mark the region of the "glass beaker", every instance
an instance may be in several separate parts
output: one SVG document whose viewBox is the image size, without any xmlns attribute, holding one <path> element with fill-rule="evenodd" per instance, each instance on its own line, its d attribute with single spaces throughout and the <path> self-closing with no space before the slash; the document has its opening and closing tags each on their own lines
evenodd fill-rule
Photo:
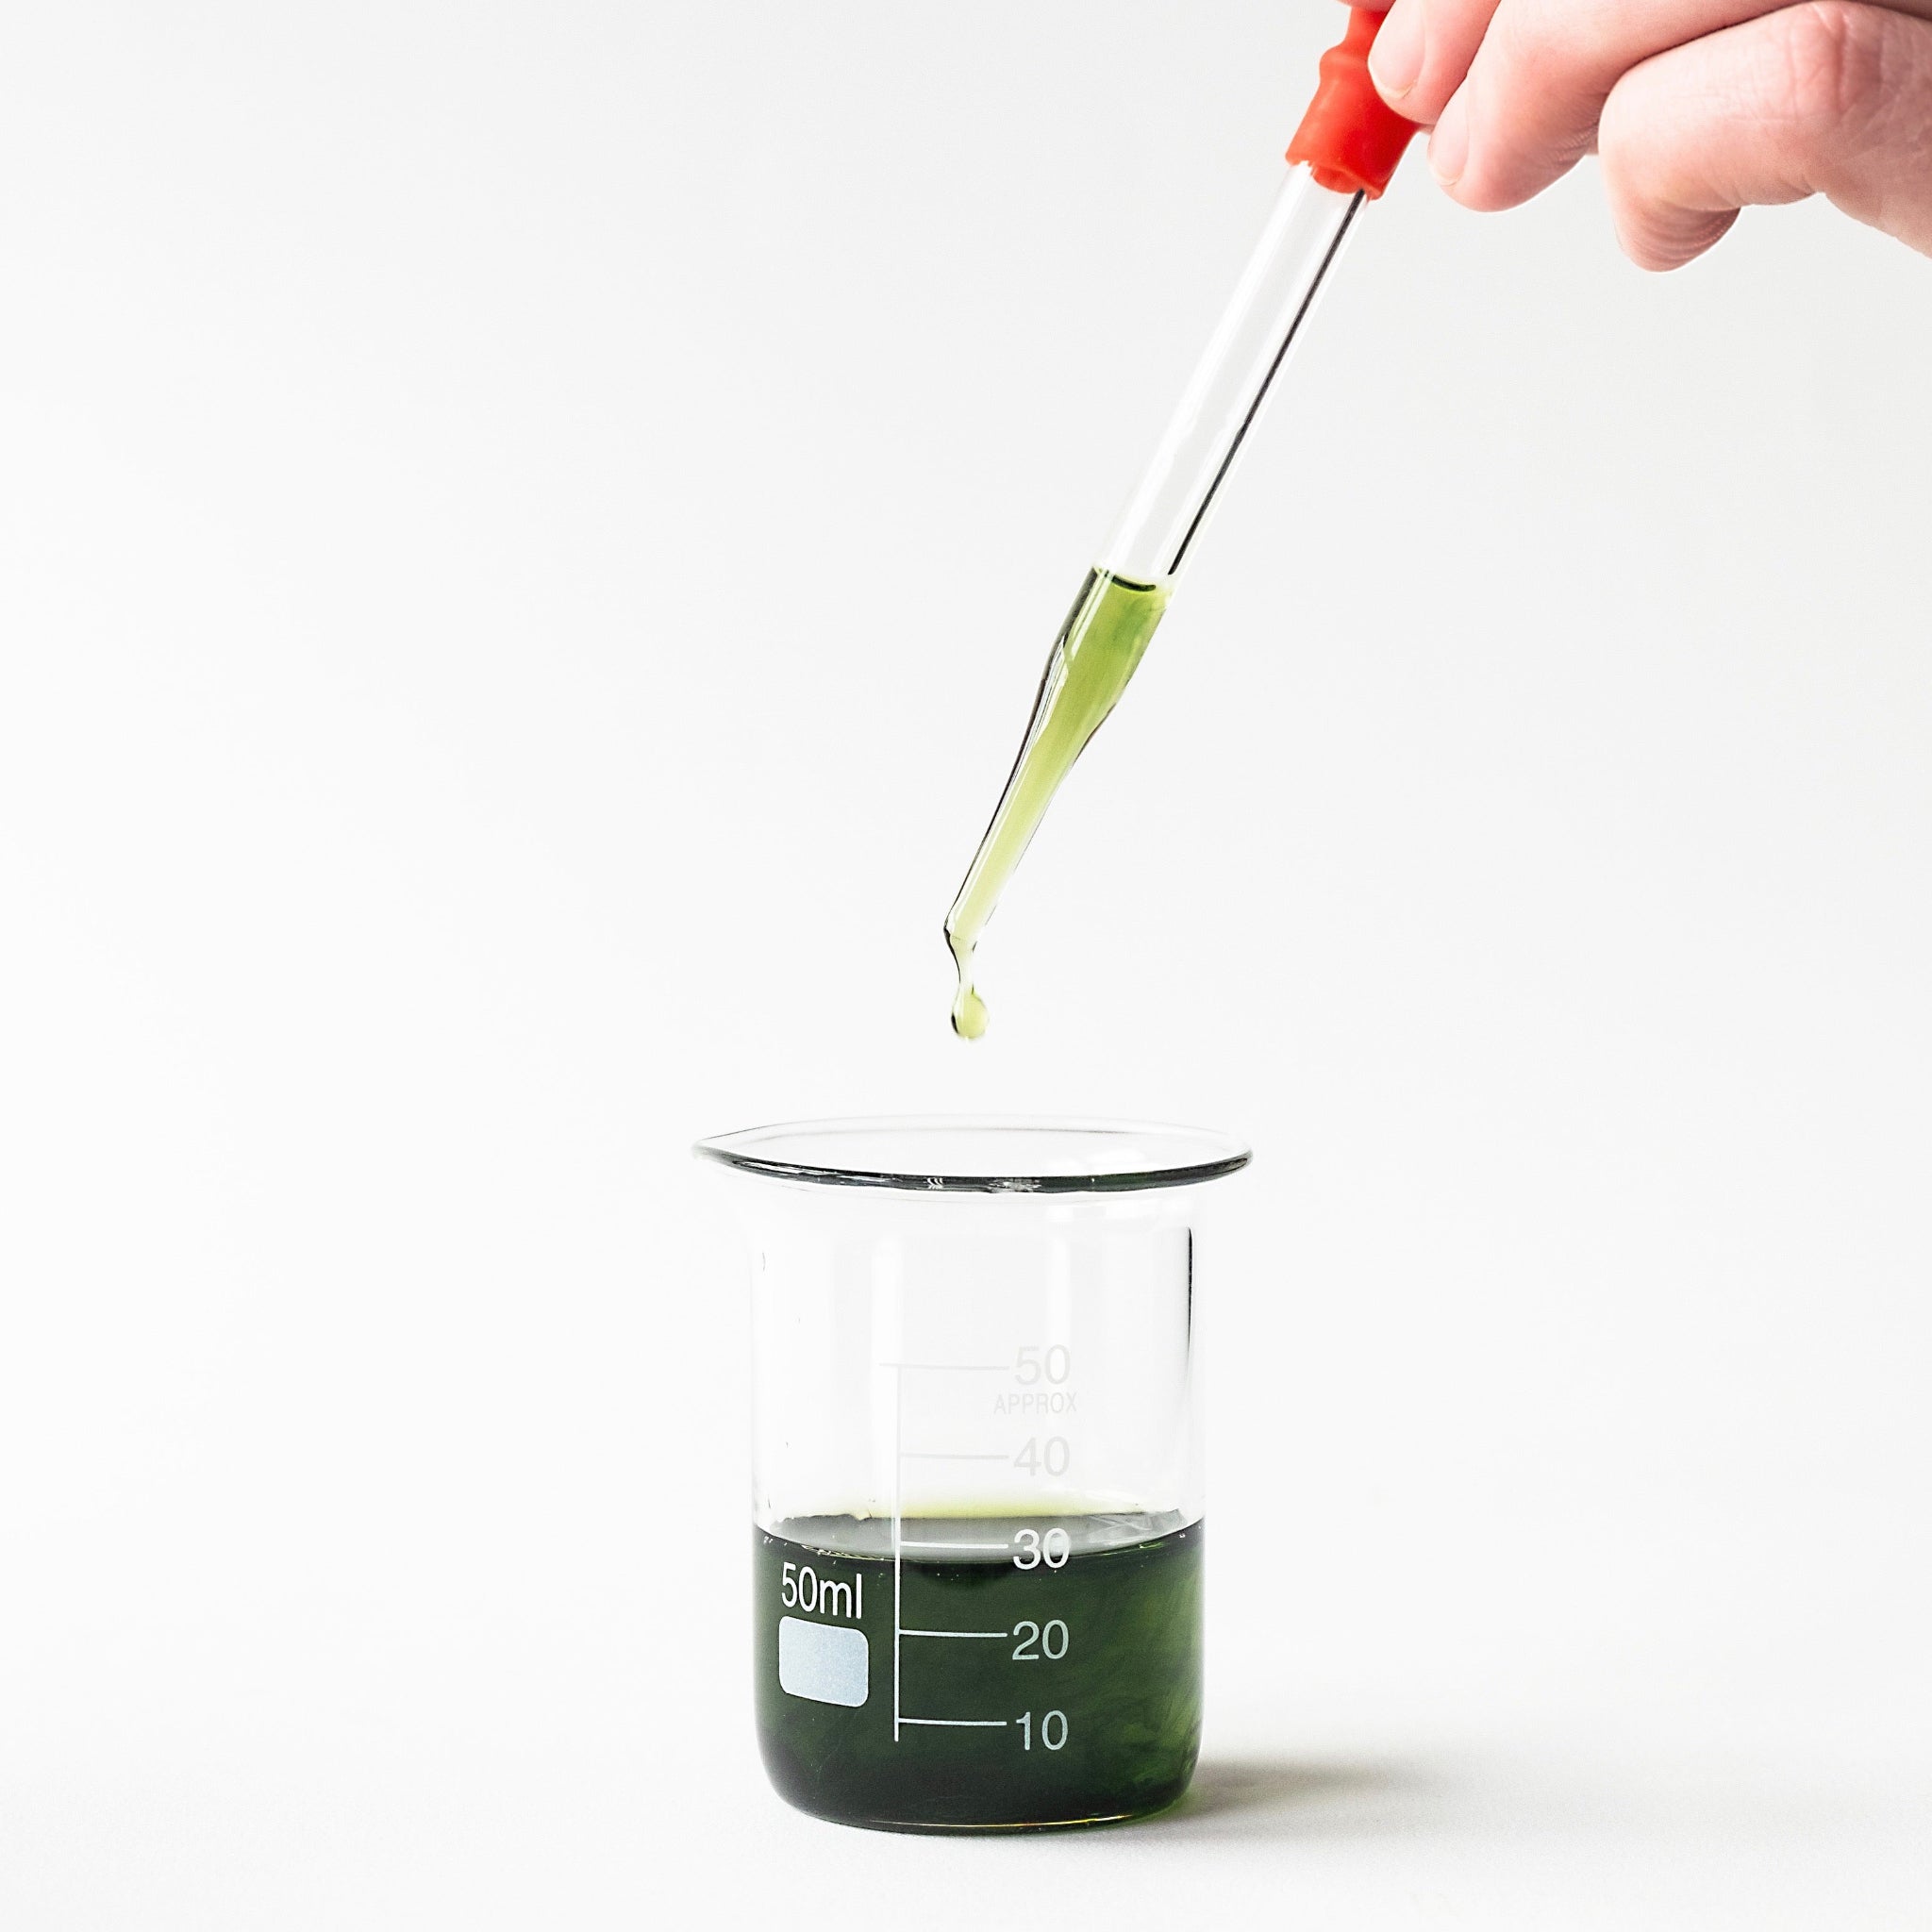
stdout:
<svg viewBox="0 0 1932 1932">
<path fill-rule="evenodd" d="M 1122 1820 L 1163 1807 L 1186 1790 L 1197 1756 L 1201 1708 L 1203 1483 L 1193 1287 L 1198 1188 L 1245 1167 L 1249 1150 L 1230 1139 L 1187 1129 L 1107 1124 L 936 1119 L 834 1122 L 761 1128 L 701 1142 L 697 1151 L 730 1169 L 753 1254 L 755 1649 L 757 1720 L 763 1759 L 778 1792 L 805 1811 L 850 1824 L 915 1830 L 996 1829 Z"/>
</svg>

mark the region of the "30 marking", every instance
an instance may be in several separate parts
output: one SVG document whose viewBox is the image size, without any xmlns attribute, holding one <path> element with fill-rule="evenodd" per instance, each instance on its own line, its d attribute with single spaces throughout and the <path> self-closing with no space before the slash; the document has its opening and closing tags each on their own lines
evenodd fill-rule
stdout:
<svg viewBox="0 0 1932 1932">
<path fill-rule="evenodd" d="M 1047 1568 L 1057 1571 L 1065 1566 L 1071 1555 L 1071 1538 L 1064 1528 L 1054 1526 L 1042 1533 L 1028 1527 L 1015 1531 L 1012 1541 L 1015 1546 L 1013 1563 L 1017 1569 L 1028 1571 L 1038 1568 L 1043 1561 Z"/>
</svg>

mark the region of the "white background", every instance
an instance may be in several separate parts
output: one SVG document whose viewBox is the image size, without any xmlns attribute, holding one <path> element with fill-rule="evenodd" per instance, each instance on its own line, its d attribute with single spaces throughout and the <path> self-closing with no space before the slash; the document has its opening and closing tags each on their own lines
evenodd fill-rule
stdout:
<svg viewBox="0 0 1932 1932">
<path fill-rule="evenodd" d="M 0 1923 L 19 1931 L 857 1923 L 1889 1928 L 1932 1924 L 1927 1154 L 1932 1152 L 1932 626 L 1927 621 L 1932 266 L 1817 207 L 1750 218 L 1709 263 L 1657 282 L 1616 257 L 1591 169 L 1516 216 L 1463 216 L 1412 166 L 1364 229 L 1135 687 L 1039 841 L 983 956 L 994 1031 L 978 1051 L 950 1039 L 940 920 L 1009 760 L 1047 641 L 1234 277 L 1339 9 L 1308 0 L 983 0 L 983 4 L 67 5 L 9 9 L 0 43 Z M 898 1840 L 811 1824 L 767 1793 L 749 1735 L 742 1283 L 729 1228 L 684 1149 L 695 1134 L 799 1114 L 949 1108 L 1122 1112 L 1234 1127 L 1259 1150 L 1204 1286 L 1215 1316 L 1209 1707 L 1198 1794 L 1180 1815 L 1126 1831 L 1021 1842 Z"/>
</svg>

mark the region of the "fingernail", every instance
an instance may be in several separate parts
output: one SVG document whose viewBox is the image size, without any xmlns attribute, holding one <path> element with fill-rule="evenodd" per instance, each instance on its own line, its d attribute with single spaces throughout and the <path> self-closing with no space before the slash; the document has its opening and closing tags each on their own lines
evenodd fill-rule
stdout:
<svg viewBox="0 0 1932 1932">
<path fill-rule="evenodd" d="M 1467 163 L 1469 143 L 1468 113 L 1463 94 L 1459 91 L 1448 103 L 1431 137 L 1427 152 L 1428 163 L 1439 183 L 1446 189 L 1454 187 L 1459 180 Z"/>
<path fill-rule="evenodd" d="M 1422 8 L 1416 0 L 1409 0 L 1409 4 L 1396 6 L 1386 19 L 1370 52 L 1368 62 L 1372 79 L 1385 98 L 1393 103 L 1410 92 L 1420 77 L 1424 58 L 1424 31 Z"/>
</svg>

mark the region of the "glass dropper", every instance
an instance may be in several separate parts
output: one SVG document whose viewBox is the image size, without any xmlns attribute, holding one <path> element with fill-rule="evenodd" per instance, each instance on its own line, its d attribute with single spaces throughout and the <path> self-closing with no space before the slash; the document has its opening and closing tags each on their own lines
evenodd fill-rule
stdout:
<svg viewBox="0 0 1932 1932">
<path fill-rule="evenodd" d="M 1319 90 L 1288 152 L 1289 174 L 1236 290 L 1148 465 L 1056 639 L 1012 773 L 947 918 L 945 931 L 958 973 L 952 1024 L 962 1038 L 976 1039 L 985 1031 L 986 1010 L 973 984 L 974 955 L 988 921 L 1065 775 L 1119 699 L 1160 622 L 1176 578 L 1366 204 L 1381 196 L 1416 128 L 1386 108 L 1368 75 L 1367 60 L 1387 7 L 1357 6 L 1344 40 L 1323 58 Z"/>
</svg>

